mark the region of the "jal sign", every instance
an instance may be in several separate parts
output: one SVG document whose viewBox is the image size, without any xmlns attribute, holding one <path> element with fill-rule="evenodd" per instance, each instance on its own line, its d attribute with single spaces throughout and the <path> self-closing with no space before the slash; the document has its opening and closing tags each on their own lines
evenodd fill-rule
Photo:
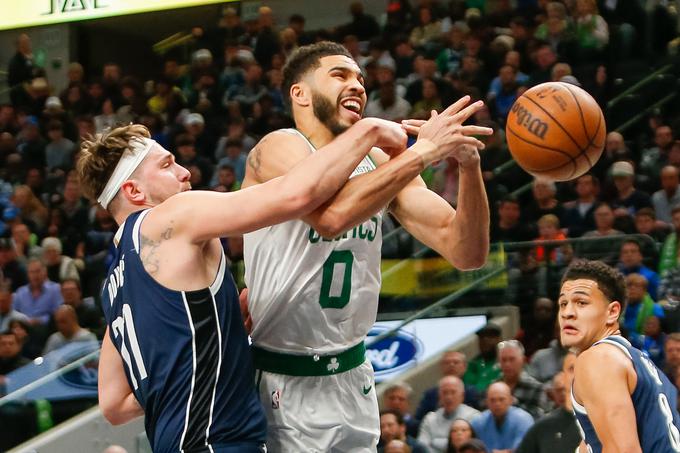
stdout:
<svg viewBox="0 0 680 453">
<path fill-rule="evenodd" d="M 22 0 L 11 2 L 12 6 L 5 8 L 0 16 L 0 30 L 19 28 L 108 17 L 204 5 L 209 4 L 223 3 L 236 0 Z"/>
<path fill-rule="evenodd" d="M 397 377 L 401 373 L 438 354 L 453 344 L 474 333 L 486 324 L 486 316 L 478 316 L 466 316 L 425 319 L 417 320 L 400 329 L 393 335 L 374 343 L 373 338 L 399 325 L 400 321 L 377 322 L 369 333 L 366 342 L 366 356 L 371 362 L 374 369 L 376 383 Z"/>
</svg>

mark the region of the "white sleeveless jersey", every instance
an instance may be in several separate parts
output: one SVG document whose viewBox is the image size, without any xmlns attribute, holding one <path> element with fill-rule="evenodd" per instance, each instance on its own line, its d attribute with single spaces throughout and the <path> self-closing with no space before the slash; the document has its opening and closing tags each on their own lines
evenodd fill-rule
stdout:
<svg viewBox="0 0 680 453">
<path fill-rule="evenodd" d="M 383 212 L 379 212 L 366 221 L 334 239 L 324 239 L 308 224 L 299 219 L 264 228 L 244 235 L 245 280 L 249 290 L 248 303 L 253 322 L 251 337 L 255 345 L 269 350 L 299 354 L 322 354 L 340 352 L 362 341 L 375 322 L 381 281 L 380 267 L 382 236 L 381 228 Z M 357 167 L 349 178 L 374 170 L 376 166 L 367 155 Z M 303 135 L 295 129 L 284 129 L 289 133 Z M 313 153 L 313 146 L 307 141 Z"/>
</svg>

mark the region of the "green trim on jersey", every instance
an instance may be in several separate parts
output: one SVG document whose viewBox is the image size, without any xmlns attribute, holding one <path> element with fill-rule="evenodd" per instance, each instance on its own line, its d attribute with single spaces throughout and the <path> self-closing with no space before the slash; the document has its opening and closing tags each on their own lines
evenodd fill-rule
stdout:
<svg viewBox="0 0 680 453">
<path fill-rule="evenodd" d="M 366 156 L 369 160 L 370 162 L 373 166 L 373 170 L 377 169 L 377 167 L 378 167 L 376 163 L 371 156 L 369 150 L 369 152 Z"/>
<path fill-rule="evenodd" d="M 365 346 L 364 341 L 338 354 L 321 356 L 308 356 L 283 353 L 269 351 L 255 346 L 251 346 L 253 364 L 256 369 L 278 374 L 294 376 L 322 376 L 338 374 L 355 368 L 365 362 Z"/>
</svg>

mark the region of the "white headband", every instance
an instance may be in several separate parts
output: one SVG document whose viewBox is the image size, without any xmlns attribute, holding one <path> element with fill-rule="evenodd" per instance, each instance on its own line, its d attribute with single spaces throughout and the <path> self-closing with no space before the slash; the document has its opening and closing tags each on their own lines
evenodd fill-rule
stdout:
<svg viewBox="0 0 680 453">
<path fill-rule="evenodd" d="M 140 138 L 132 140 L 129 144 L 129 147 L 122 155 L 106 185 L 98 198 L 98 202 L 105 208 L 117 194 L 121 186 L 130 176 L 144 159 L 156 142 L 148 138 Z"/>
</svg>

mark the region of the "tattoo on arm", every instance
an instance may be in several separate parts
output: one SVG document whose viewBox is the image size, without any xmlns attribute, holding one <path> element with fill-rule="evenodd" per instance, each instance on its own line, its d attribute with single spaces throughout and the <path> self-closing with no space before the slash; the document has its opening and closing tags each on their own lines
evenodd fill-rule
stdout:
<svg viewBox="0 0 680 453">
<path fill-rule="evenodd" d="M 255 175 L 259 177 L 259 172 L 261 164 L 261 150 L 259 146 L 257 146 L 248 154 L 248 162 L 249 166 L 254 170 Z"/>
<path fill-rule="evenodd" d="M 173 227 L 169 226 L 160 236 L 160 240 L 154 240 L 142 234 L 141 236 L 140 253 L 140 258 L 145 269 L 148 273 L 152 275 L 158 272 L 160 266 L 160 262 L 156 252 L 162 241 L 168 240 L 172 237 Z"/>
</svg>

